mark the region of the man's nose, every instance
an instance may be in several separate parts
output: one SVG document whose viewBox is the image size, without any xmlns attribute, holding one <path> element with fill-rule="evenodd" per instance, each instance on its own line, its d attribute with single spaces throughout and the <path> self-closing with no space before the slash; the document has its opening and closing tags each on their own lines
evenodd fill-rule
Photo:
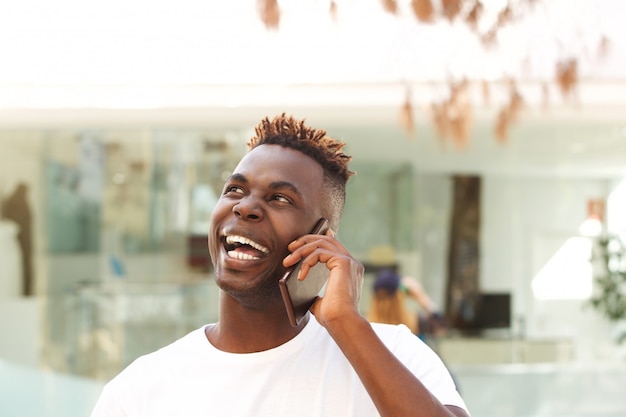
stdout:
<svg viewBox="0 0 626 417">
<path fill-rule="evenodd" d="M 249 220 L 257 220 L 262 218 L 263 211 L 257 198 L 251 196 L 247 196 L 240 199 L 233 207 L 233 213 L 237 216 Z"/>
</svg>

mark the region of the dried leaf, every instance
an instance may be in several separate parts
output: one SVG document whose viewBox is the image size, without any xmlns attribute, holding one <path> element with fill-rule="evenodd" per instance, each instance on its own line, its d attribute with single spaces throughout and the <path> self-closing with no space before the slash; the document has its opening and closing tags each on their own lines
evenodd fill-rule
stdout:
<svg viewBox="0 0 626 417">
<path fill-rule="evenodd" d="M 257 0 L 257 4 L 260 17 L 267 29 L 273 30 L 277 30 L 279 26 L 280 16 L 280 11 L 277 0 Z"/>
<path fill-rule="evenodd" d="M 482 82 L 482 95 L 484 104 L 487 106 L 489 105 L 491 100 L 490 93 L 490 88 L 488 83 L 485 79 Z"/>
<path fill-rule="evenodd" d="M 511 8 L 509 4 L 504 9 L 499 12 L 496 25 L 499 29 L 503 27 L 507 24 L 513 21 L 513 13 Z"/>
<path fill-rule="evenodd" d="M 476 1 L 470 10 L 465 19 L 466 24 L 473 30 L 476 31 L 478 30 L 478 23 L 482 14 L 483 10 L 483 6 L 480 1 Z"/>
<path fill-rule="evenodd" d="M 333 0 L 331 0 L 329 8 L 329 14 L 330 12 L 331 18 L 335 21 L 337 21 L 337 6 L 335 1 Z"/>
<path fill-rule="evenodd" d="M 453 21 L 456 16 L 460 13 L 462 4 L 462 0 L 442 0 L 443 14 L 449 21 Z"/>
<path fill-rule="evenodd" d="M 406 133 L 408 137 L 413 138 L 415 131 L 414 126 L 413 111 L 410 97 L 410 93 L 407 93 L 405 101 L 401 109 L 400 116 L 400 122 Z"/>
<path fill-rule="evenodd" d="M 432 4 L 430 0 L 412 0 L 412 3 L 411 3 L 413 11 L 418 20 L 425 23 L 432 22 L 434 19 L 434 9 Z"/>
<path fill-rule="evenodd" d="M 509 92 L 510 96 L 509 101 L 506 105 L 502 107 L 497 117 L 494 129 L 494 134 L 498 142 L 501 144 L 507 142 L 510 125 L 516 121 L 523 106 L 523 98 L 519 92 L 514 81 L 510 79 Z"/>
<path fill-rule="evenodd" d="M 609 39 L 606 35 L 603 35 L 600 40 L 599 42 L 598 49 L 598 58 L 603 59 L 607 57 L 609 53 L 610 45 L 611 43 Z"/>
<path fill-rule="evenodd" d="M 443 139 L 450 137 L 457 149 L 462 149 L 466 148 L 469 142 L 471 128 L 473 123 L 472 107 L 469 100 L 468 89 L 468 82 L 465 80 L 462 82 L 450 85 L 450 95 L 447 100 L 441 103 L 433 103 L 431 107 L 435 126 L 439 136 Z"/>
<path fill-rule="evenodd" d="M 431 109 L 432 115 L 435 128 L 440 139 L 446 139 L 448 130 L 447 125 L 447 120 L 445 116 L 445 103 L 431 103 Z"/>
<path fill-rule="evenodd" d="M 508 137 L 508 131 L 509 123 L 508 114 L 505 107 L 500 111 L 497 117 L 494 129 L 494 134 L 498 142 L 502 144 L 506 142 Z"/>
<path fill-rule="evenodd" d="M 459 149 L 465 149 L 469 144 L 471 128 L 473 124 L 472 107 L 468 105 L 463 108 L 459 118 L 457 119 L 458 127 L 456 131 L 456 138 Z"/>
<path fill-rule="evenodd" d="M 542 105 L 544 109 L 544 110 L 548 108 L 550 103 L 550 98 L 549 87 L 547 83 L 543 83 L 542 86 Z"/>
<path fill-rule="evenodd" d="M 564 97 L 564 98 L 568 98 L 574 91 L 578 81 L 578 75 L 577 60 L 574 58 L 566 60 L 557 63 L 556 74 L 556 81 Z"/>
<path fill-rule="evenodd" d="M 519 93 L 515 92 L 511 97 L 507 107 L 509 115 L 509 121 L 513 122 L 517 121 L 520 113 L 523 106 L 523 98 Z"/>
<path fill-rule="evenodd" d="M 487 48 L 495 46 L 497 42 L 497 27 L 493 27 L 486 32 L 487 33 L 482 34 L 480 38 L 481 42 L 485 48 Z"/>
<path fill-rule="evenodd" d="M 396 0 L 382 0 L 382 2 L 384 10 L 392 14 L 397 14 L 398 10 L 398 6 Z"/>
<path fill-rule="evenodd" d="M 509 121 L 512 122 L 516 121 L 523 106 L 523 99 L 516 86 L 513 80 L 511 80 L 509 102 L 507 108 Z"/>
<path fill-rule="evenodd" d="M 462 119 L 454 119 L 450 121 L 452 129 L 452 137 L 455 145 L 457 149 L 461 150 L 467 148 L 469 141 L 469 133 L 467 129 L 465 124 Z"/>
</svg>

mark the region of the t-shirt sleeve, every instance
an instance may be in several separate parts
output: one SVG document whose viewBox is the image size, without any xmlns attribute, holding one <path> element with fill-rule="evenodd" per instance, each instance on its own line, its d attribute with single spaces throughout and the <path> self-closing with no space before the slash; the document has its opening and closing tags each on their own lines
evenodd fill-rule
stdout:
<svg viewBox="0 0 626 417">
<path fill-rule="evenodd" d="M 124 411 L 121 407 L 120 403 L 116 399 L 114 395 L 110 386 L 105 386 L 100 395 L 91 413 L 90 417 L 129 417 Z"/>
</svg>

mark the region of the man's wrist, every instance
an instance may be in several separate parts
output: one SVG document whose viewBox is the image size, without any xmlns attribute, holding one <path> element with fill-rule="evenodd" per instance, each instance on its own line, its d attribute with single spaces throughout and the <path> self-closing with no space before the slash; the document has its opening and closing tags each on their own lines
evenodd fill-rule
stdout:
<svg viewBox="0 0 626 417">
<path fill-rule="evenodd" d="M 343 315 L 334 319 L 330 320 L 325 323 L 325 326 L 330 335 L 336 340 L 341 339 L 344 335 L 349 336 L 360 330 L 364 326 L 371 329 L 371 326 L 367 319 L 360 314 L 357 310 Z"/>
</svg>

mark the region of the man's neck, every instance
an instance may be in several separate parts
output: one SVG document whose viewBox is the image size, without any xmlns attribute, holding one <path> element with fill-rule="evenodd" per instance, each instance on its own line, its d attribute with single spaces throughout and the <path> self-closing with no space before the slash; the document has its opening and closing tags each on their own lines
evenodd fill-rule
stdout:
<svg viewBox="0 0 626 417">
<path fill-rule="evenodd" d="M 206 329 L 205 334 L 209 342 L 219 350 L 234 353 L 250 353 L 268 350 L 283 344 L 292 339 L 301 332 L 308 322 L 309 316 L 302 320 L 298 327 L 292 327 L 287 317 L 286 312 L 282 303 L 278 303 L 263 310 L 247 308 L 223 293 L 220 299 L 220 317 L 216 325 Z"/>
</svg>

